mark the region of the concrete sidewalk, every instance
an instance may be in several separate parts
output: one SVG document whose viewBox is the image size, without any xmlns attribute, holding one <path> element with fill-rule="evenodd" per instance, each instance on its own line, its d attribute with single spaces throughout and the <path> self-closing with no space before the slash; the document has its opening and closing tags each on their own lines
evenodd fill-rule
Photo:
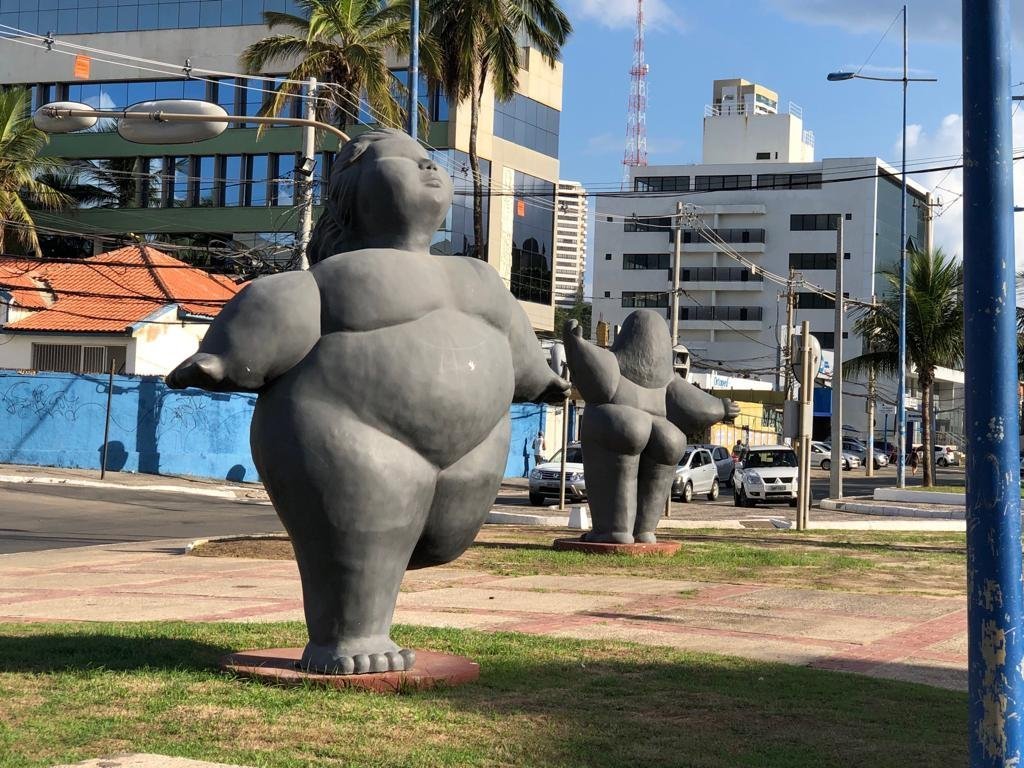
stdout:
<svg viewBox="0 0 1024 768">
<path fill-rule="evenodd" d="M 621 576 L 543 576 L 505 577 L 459 568 L 432 568 L 408 573 L 397 605 L 396 623 L 515 632 L 573 638 L 619 640 L 871 675 L 958 689 L 966 686 L 966 611 L 963 599 L 858 594 L 745 584 L 710 583 Z M 79 548 L 0 556 L 0 621 L 302 621 L 301 591 L 294 562 L 186 557 L 184 540 L 147 543 Z"/>
</svg>

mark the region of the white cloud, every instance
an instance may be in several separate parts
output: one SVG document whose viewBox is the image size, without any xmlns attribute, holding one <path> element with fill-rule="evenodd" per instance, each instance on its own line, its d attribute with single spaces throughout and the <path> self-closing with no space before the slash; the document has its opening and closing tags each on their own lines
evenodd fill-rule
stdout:
<svg viewBox="0 0 1024 768">
<path fill-rule="evenodd" d="M 609 28 L 634 28 L 636 19 L 636 4 L 627 0 L 570 0 L 568 5 L 570 18 L 574 23 L 581 20 L 594 21 Z M 671 30 L 680 32 L 685 26 L 681 17 L 671 8 L 666 0 L 648 0 L 645 4 L 646 29 L 651 32 Z"/>
<path fill-rule="evenodd" d="M 934 244 L 952 254 L 963 255 L 963 174 L 961 168 L 913 176 L 914 180 L 932 190 L 934 195 L 942 198 L 943 207 L 935 209 L 934 230 Z M 908 126 L 907 154 L 909 166 L 947 166 L 962 162 L 962 140 L 963 124 L 961 114 L 949 114 L 933 129 L 927 129 L 919 125 Z M 1013 146 L 1018 147 L 1024 145 L 1024 111 L 1018 111 L 1013 121 Z M 1016 239 L 1017 269 L 1024 267 L 1024 221 L 1018 221 L 1015 231 Z M 1024 195 L 1024 163 L 1014 163 L 1014 187 Z M 898 139 L 893 148 L 893 157 L 900 155 L 900 143 Z"/>
<path fill-rule="evenodd" d="M 847 0 L 764 0 L 768 5 L 793 21 L 841 27 L 852 32 L 884 32 L 900 9 L 899 4 L 890 0 L 858 0 L 854 3 Z M 962 0 L 909 0 L 908 4 L 908 23 L 911 40 L 959 41 L 961 36 Z M 1014 33 L 1018 40 L 1024 40 L 1024 14 L 1017 8 L 1011 10 Z M 901 31 L 899 21 L 890 35 L 898 42 Z"/>
<path fill-rule="evenodd" d="M 624 135 L 616 136 L 609 133 L 604 133 L 587 138 L 583 153 L 587 155 L 606 155 L 614 153 L 622 153 L 625 148 L 625 139 Z"/>
</svg>

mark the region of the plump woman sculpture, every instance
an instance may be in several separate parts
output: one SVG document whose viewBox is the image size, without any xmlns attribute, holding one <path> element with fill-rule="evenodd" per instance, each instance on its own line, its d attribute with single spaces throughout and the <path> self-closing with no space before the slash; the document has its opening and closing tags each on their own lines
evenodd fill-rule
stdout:
<svg viewBox="0 0 1024 768">
<path fill-rule="evenodd" d="M 719 421 L 732 421 L 740 411 L 729 399 L 719 399 L 684 381 L 672 368 L 672 345 L 665 318 L 652 310 L 638 310 L 628 315 L 610 351 L 584 341 L 581 329 L 573 319 L 566 324 L 563 334 L 566 354 L 574 383 L 586 402 L 581 427 L 584 468 L 593 527 L 582 539 L 602 543 L 655 543 L 655 528 L 668 500 L 676 468 L 686 449 L 686 433 L 698 432 Z"/>
<path fill-rule="evenodd" d="M 430 242 L 452 203 L 452 183 L 418 144 L 400 132 L 381 130 L 364 134 L 342 147 L 333 166 L 326 209 L 314 235 L 311 270 L 258 278 L 223 308 L 196 353 L 166 377 L 169 387 L 259 392 L 251 429 L 252 455 L 272 501 L 292 540 L 301 577 L 309 639 L 300 664 L 307 670 L 339 674 L 411 669 L 415 656 L 388 637 L 399 587 L 406 569 L 444 564 L 463 554 L 483 524 L 502 479 L 510 442 L 509 405 L 514 401 L 560 400 L 569 386 L 551 371 L 524 312 L 491 266 L 477 259 L 429 255 Z"/>
</svg>

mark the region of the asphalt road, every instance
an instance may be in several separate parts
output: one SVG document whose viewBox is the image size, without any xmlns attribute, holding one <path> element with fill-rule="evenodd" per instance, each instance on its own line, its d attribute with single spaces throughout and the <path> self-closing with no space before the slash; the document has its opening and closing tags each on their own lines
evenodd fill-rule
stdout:
<svg viewBox="0 0 1024 768">
<path fill-rule="evenodd" d="M 250 501 L 239 501 L 181 494 L 115 489 L 97 489 L 62 486 L 33 486 L 21 484 L 0 484 L 0 554 L 48 549 L 176 538 L 199 538 L 208 536 L 273 532 L 283 530 L 271 505 Z"/>
</svg>

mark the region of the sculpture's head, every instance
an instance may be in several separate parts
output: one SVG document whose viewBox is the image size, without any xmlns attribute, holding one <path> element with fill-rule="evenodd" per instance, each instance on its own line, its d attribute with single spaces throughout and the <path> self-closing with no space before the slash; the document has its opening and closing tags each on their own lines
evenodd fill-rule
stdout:
<svg viewBox="0 0 1024 768">
<path fill-rule="evenodd" d="M 653 388 L 667 385 L 673 378 L 671 337 L 664 316 L 650 309 L 641 309 L 633 312 L 626 318 L 616 338 L 611 351 L 616 355 L 622 375 L 640 386 Z"/>
<path fill-rule="evenodd" d="M 438 167 L 421 145 L 406 134 L 395 129 L 381 128 L 364 133 L 345 144 L 335 157 L 330 176 L 329 189 L 323 213 L 310 241 L 309 260 L 314 263 L 334 254 L 366 247 L 388 247 L 428 249 L 431 237 L 443 221 L 452 203 L 452 182 L 447 173 Z"/>
</svg>

